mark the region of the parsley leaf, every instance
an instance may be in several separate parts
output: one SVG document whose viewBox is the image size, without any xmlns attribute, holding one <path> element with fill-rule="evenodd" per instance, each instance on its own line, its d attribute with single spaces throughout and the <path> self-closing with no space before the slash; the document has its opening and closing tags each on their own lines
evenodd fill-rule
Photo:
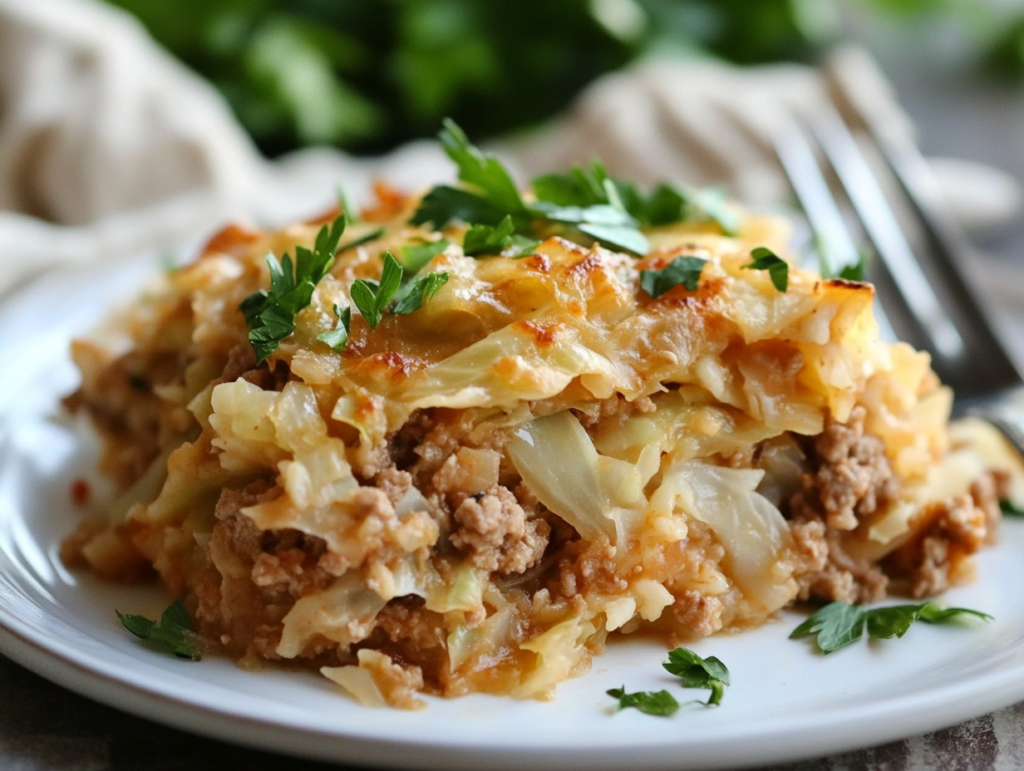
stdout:
<svg viewBox="0 0 1024 771">
<path fill-rule="evenodd" d="M 821 651 L 826 654 L 837 650 L 862 638 L 865 623 L 864 612 L 860 607 L 841 602 L 833 602 L 821 608 L 792 632 L 789 639 L 816 635 L 816 644 Z"/>
<path fill-rule="evenodd" d="M 270 290 L 260 290 L 248 296 L 239 306 L 250 329 L 249 339 L 257 356 L 257 365 L 261 363 L 277 349 L 281 341 L 294 331 L 296 314 L 309 305 L 316 286 L 332 267 L 340 238 L 346 226 L 345 215 L 340 215 L 329 225 L 324 225 L 317 234 L 313 250 L 297 245 L 295 264 L 286 252 L 279 263 L 273 253 L 266 257 L 271 279 Z"/>
<path fill-rule="evenodd" d="M 669 661 L 662 664 L 668 672 L 681 678 L 683 687 L 692 688 L 710 688 L 712 693 L 705 705 L 720 705 L 724 691 L 724 687 L 730 684 L 728 668 L 714 656 L 704 659 L 687 649 L 679 647 L 669 652 Z"/>
<path fill-rule="evenodd" d="M 383 270 L 380 282 L 367 279 L 359 279 L 354 282 L 350 291 L 352 300 L 370 328 L 374 330 L 380 322 L 384 310 L 393 299 L 401 284 L 403 273 L 402 267 L 389 251 L 385 253 Z"/>
<path fill-rule="evenodd" d="M 438 240 L 419 245 L 405 245 L 400 247 L 403 267 L 411 274 L 417 273 L 434 257 L 446 250 L 451 243 L 447 240 L 442 238 Z"/>
<path fill-rule="evenodd" d="M 429 302 L 437 292 L 448 280 L 449 276 L 447 272 L 433 272 L 405 284 L 396 297 L 397 301 L 392 312 L 397 315 L 408 315 Z"/>
<path fill-rule="evenodd" d="M 324 332 L 318 335 L 316 339 L 325 343 L 335 351 L 340 352 L 346 348 L 349 337 L 350 330 L 351 308 L 347 307 L 343 310 L 335 303 L 333 309 L 336 317 L 340 320 L 335 329 Z"/>
<path fill-rule="evenodd" d="M 861 252 L 856 263 L 846 265 L 839 273 L 838 277 L 845 280 L 861 282 L 865 280 L 870 257 L 869 252 Z"/>
<path fill-rule="evenodd" d="M 728 208 L 726 195 L 723 190 L 716 188 L 706 188 L 691 191 L 687 204 L 687 210 L 686 219 L 714 223 L 721 229 L 724 235 L 734 236 L 739 233 L 741 219 L 737 214 Z"/>
<path fill-rule="evenodd" d="M 633 707 L 646 714 L 661 716 L 670 716 L 678 710 L 680 705 L 670 693 L 664 690 L 656 692 L 639 692 L 627 694 L 624 687 L 617 689 L 610 689 L 605 693 L 619 700 L 618 710 Z"/>
<path fill-rule="evenodd" d="M 546 201 L 563 206 L 587 206 L 596 204 L 609 203 L 605 183 L 611 179 L 601 161 L 594 160 L 589 168 L 574 166 L 568 175 L 550 174 L 539 176 L 531 181 L 531 187 L 538 200 Z"/>
<path fill-rule="evenodd" d="M 476 194 L 469 191 L 442 185 L 433 188 L 423 199 L 410 221 L 414 226 L 432 222 L 435 228 L 441 228 L 454 219 L 469 223 L 479 223 L 497 226 L 507 214 L 501 207 Z"/>
<path fill-rule="evenodd" d="M 1024 517 L 1024 511 L 1018 507 L 1009 499 L 1004 498 L 999 500 L 999 506 L 1000 510 L 1004 516 L 1019 517 Z"/>
<path fill-rule="evenodd" d="M 664 268 L 659 270 L 640 270 L 640 286 L 652 299 L 656 299 L 681 283 L 689 292 L 697 289 L 700 277 L 707 260 L 693 256 L 680 256 L 675 259 Z"/>
<path fill-rule="evenodd" d="M 918 605 L 904 605 L 867 609 L 841 602 L 833 602 L 821 608 L 792 632 L 789 639 L 814 636 L 817 647 L 825 654 L 833 652 L 862 638 L 865 627 L 871 639 L 882 639 L 901 638 L 915 621 L 937 624 L 959 623 L 966 619 L 973 618 L 989 621 L 994 617 L 980 611 L 964 608 L 941 608 L 931 600 Z"/>
<path fill-rule="evenodd" d="M 788 273 L 789 267 L 788 263 L 766 247 L 757 247 L 750 253 L 754 261 L 742 267 L 749 269 L 760 270 L 767 270 L 772 283 L 778 291 L 785 293 L 788 288 Z"/>
<path fill-rule="evenodd" d="M 124 614 L 115 610 L 118 618 L 127 630 L 141 639 L 150 641 L 176 657 L 196 661 L 201 660 L 201 653 L 197 645 L 198 639 L 194 633 L 191 620 L 183 603 L 179 600 L 168 607 L 157 622 L 140 615 Z"/>
<path fill-rule="evenodd" d="M 631 215 L 642 226 L 659 226 L 684 221 L 716 223 L 726 235 L 736 235 L 740 219 L 727 207 L 724 193 L 719 189 L 685 190 L 663 183 L 646 195 L 632 184 L 611 178 L 602 164 L 595 160 L 587 167 L 576 166 L 567 174 L 546 174 L 532 180 L 531 185 L 538 200 L 564 206 L 591 206 L 599 204 L 609 204 L 620 207 Z"/>
<path fill-rule="evenodd" d="M 442 227 L 454 219 L 476 226 L 488 226 L 492 231 L 479 230 L 467 235 L 469 253 L 478 254 L 499 252 L 514 242 L 501 245 L 510 220 L 514 230 L 507 237 L 547 237 L 554 224 L 556 230 L 583 235 L 612 247 L 645 254 L 650 246 L 639 230 L 639 221 L 629 213 L 618 188 L 607 176 L 602 167 L 583 183 L 592 188 L 581 206 L 577 202 L 580 198 L 568 189 L 562 197 L 556 191 L 552 197 L 573 202 L 564 204 L 538 196 L 538 201 L 529 206 L 523 202 L 508 171 L 495 159 L 484 155 L 470 143 L 459 127 L 450 121 L 446 121 L 439 137 L 446 152 L 459 167 L 459 178 L 471 189 L 460 189 L 447 186 L 436 186 L 424 197 L 410 221 L 414 226 L 432 222 L 435 227 Z M 535 242 L 524 246 L 520 256 L 535 248 Z M 562 184 L 552 180 L 552 189 Z"/>
<path fill-rule="evenodd" d="M 463 251 L 468 256 L 475 256 L 483 254 L 499 254 L 512 243 L 515 227 L 511 216 L 506 216 L 497 226 L 493 227 L 483 224 L 474 224 L 466 232 L 463 243 Z"/>
<path fill-rule="evenodd" d="M 548 221 L 570 224 L 582 233 L 610 246 L 621 248 L 640 254 L 645 254 L 649 248 L 647 240 L 638 229 L 639 222 L 622 208 L 609 204 L 598 204 L 584 207 L 576 206 L 560 206 L 539 200 L 534 206 L 535 210 L 542 214 Z"/>
<path fill-rule="evenodd" d="M 480 150 L 470 143 L 462 129 L 450 119 L 445 118 L 439 137 L 446 154 L 457 164 L 460 180 L 477 189 L 485 199 L 507 212 L 515 212 L 525 208 L 515 183 L 503 165 L 495 158 L 483 155 Z"/>
<path fill-rule="evenodd" d="M 380 227 L 362 236 L 340 245 L 337 249 L 336 253 L 344 252 L 375 240 L 381 237 L 385 233 L 385 228 Z"/>
</svg>

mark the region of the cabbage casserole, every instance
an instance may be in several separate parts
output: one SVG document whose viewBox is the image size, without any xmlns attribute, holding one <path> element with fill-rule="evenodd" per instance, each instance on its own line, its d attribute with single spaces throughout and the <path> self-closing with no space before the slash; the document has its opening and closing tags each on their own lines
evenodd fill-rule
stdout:
<svg viewBox="0 0 1024 771">
<path fill-rule="evenodd" d="M 930 371 L 928 355 L 878 340 L 871 284 L 820 276 L 789 264 L 785 292 L 750 260 L 758 246 L 784 254 L 788 233 L 779 221 L 742 213 L 735 234 L 707 217 L 643 229 L 649 248 L 641 257 L 605 247 L 599 238 L 548 235 L 477 257 L 464 254 L 465 222 L 409 224 L 422 200 L 380 185 L 377 202 L 348 226 L 335 259 L 275 350 L 258 363 L 242 304 L 272 281 L 266 258 L 314 245 L 322 220 L 267 233 L 231 225 L 214 236 L 193 263 L 169 273 L 95 335 L 72 343 L 83 383 L 67 404 L 89 415 L 105 441 L 100 467 L 123 491 L 102 519 L 84 522 L 64 543 L 63 559 L 119 581 L 157 574 L 173 596 L 182 598 L 206 646 L 248 664 L 285 660 L 320 671 L 364 703 L 416 708 L 419 693 L 448 696 L 479 692 L 548 700 L 561 680 L 583 673 L 611 635 L 654 634 L 670 644 L 757 626 L 799 599 L 872 601 L 891 593 L 927 597 L 972 577 L 972 555 L 995 537 L 1002 499 L 1020 499 L 1020 463 L 993 429 L 981 423 L 948 424 L 952 396 Z M 417 274 L 446 273 L 446 282 L 411 312 L 383 312 L 374 329 L 352 303 L 354 281 L 380 279 L 386 251 Z M 682 255 L 706 260 L 692 289 L 679 282 L 654 297 L 641 287 L 641 271 L 661 271 Z M 340 327 L 339 311 L 351 314 L 346 344 L 334 347 L 319 338 Z"/>
</svg>

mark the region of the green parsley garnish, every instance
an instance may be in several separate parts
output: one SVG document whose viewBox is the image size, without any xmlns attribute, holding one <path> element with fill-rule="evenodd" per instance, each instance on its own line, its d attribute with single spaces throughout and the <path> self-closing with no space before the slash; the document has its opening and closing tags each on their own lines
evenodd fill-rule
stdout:
<svg viewBox="0 0 1024 771">
<path fill-rule="evenodd" d="M 340 245 L 338 247 L 335 253 L 340 253 L 360 246 L 380 238 L 385 233 L 385 228 L 380 227 L 362 236 Z"/>
<path fill-rule="evenodd" d="M 359 279 L 354 282 L 350 291 L 352 301 L 360 312 L 370 329 L 375 329 L 380 322 L 384 310 L 393 299 L 401 284 L 403 273 L 402 268 L 389 251 L 385 253 L 382 276 L 379 282 L 367 279 Z"/>
<path fill-rule="evenodd" d="M 1016 506 L 1010 499 L 1004 498 L 999 501 L 999 506 L 1000 510 L 1004 516 L 1017 517 L 1024 517 L 1024 510 Z"/>
<path fill-rule="evenodd" d="M 681 678 L 683 687 L 692 688 L 709 688 L 712 692 L 705 706 L 720 705 L 725 687 L 730 684 L 728 668 L 714 656 L 704 659 L 687 649 L 679 647 L 669 652 L 669 661 L 663 663 L 663 667 L 672 674 Z"/>
<path fill-rule="evenodd" d="M 183 603 L 179 600 L 169 606 L 157 622 L 140 615 L 124 614 L 114 610 L 125 629 L 143 640 L 147 640 L 177 657 L 197 661 L 201 659 L 197 635 L 195 635 L 190 617 Z"/>
<path fill-rule="evenodd" d="M 321 333 L 316 339 L 325 343 L 335 351 L 340 352 L 346 348 L 350 332 L 351 308 L 347 307 L 343 310 L 335 303 L 333 307 L 335 315 L 339 320 L 338 324 L 334 329 Z"/>
<path fill-rule="evenodd" d="M 754 261 L 742 267 L 749 269 L 760 270 L 767 270 L 772 283 L 777 290 L 784 293 L 788 288 L 788 273 L 789 267 L 788 263 L 766 247 L 757 247 L 750 252 Z"/>
<path fill-rule="evenodd" d="M 735 235 L 739 225 L 738 217 L 726 206 L 724 192 L 715 189 L 701 190 L 682 189 L 663 183 L 648 194 L 644 194 L 634 185 L 611 177 L 601 162 L 595 160 L 587 167 L 576 166 L 567 174 L 548 174 L 533 179 L 531 186 L 538 199 L 563 206 L 590 206 L 600 204 L 608 204 L 622 208 L 644 227 L 654 227 L 682 221 L 699 222 L 711 221 L 717 224 L 725 235 Z"/>
<path fill-rule="evenodd" d="M 460 128 L 447 119 L 439 136 L 445 151 L 458 167 L 460 179 L 466 187 L 437 186 L 426 195 L 411 220 L 412 224 L 421 225 L 429 222 L 439 228 L 456 219 L 473 226 L 487 226 L 490 230 L 477 229 L 469 238 L 469 250 L 475 254 L 495 253 L 515 243 L 504 239 L 518 237 L 529 239 L 545 238 L 551 235 L 584 236 L 607 245 L 643 254 L 648 250 L 647 240 L 639 230 L 640 222 L 627 210 L 614 184 L 608 184 L 602 198 L 582 205 L 561 203 L 557 200 L 545 200 L 543 186 L 536 202 L 528 205 L 523 201 L 507 169 L 496 159 L 484 155 L 470 143 Z M 535 248 L 531 242 L 521 244 L 523 250 Z"/>
<path fill-rule="evenodd" d="M 505 167 L 496 159 L 485 155 L 469 141 L 462 129 L 453 121 L 447 118 L 443 120 L 443 129 L 438 135 L 446 154 L 458 165 L 459 179 L 480 191 L 484 198 L 505 211 L 516 212 L 525 208 L 517 187 Z"/>
<path fill-rule="evenodd" d="M 281 341 L 294 331 L 297 313 L 310 304 L 315 287 L 331 268 L 340 238 L 346 226 L 346 219 L 342 213 L 329 225 L 324 225 L 317 234 L 313 250 L 297 245 L 294 266 L 291 258 L 286 252 L 280 261 L 272 254 L 267 255 L 266 260 L 270 271 L 271 285 L 269 290 L 260 290 L 248 296 L 239 306 L 250 330 L 248 339 L 257 355 L 257 365 L 261 363 L 277 349 Z"/>
<path fill-rule="evenodd" d="M 448 274 L 444 272 L 435 272 L 411 281 L 403 282 L 404 270 L 388 250 L 385 254 L 382 275 L 380 282 L 366 279 L 359 279 L 354 282 L 350 292 L 353 303 L 360 312 L 370 329 L 375 329 L 380 322 L 383 314 L 394 301 L 391 312 L 400 315 L 412 313 L 427 303 L 448 280 Z"/>
<path fill-rule="evenodd" d="M 406 283 L 402 286 L 396 296 L 396 301 L 392 311 L 395 315 L 408 315 L 429 302 L 437 292 L 449 280 L 448 272 L 434 272 Z"/>
<path fill-rule="evenodd" d="M 865 281 L 868 267 L 870 260 L 870 253 L 866 251 L 860 253 L 857 262 L 846 266 L 840 271 L 838 277 L 845 280 L 860 282 Z"/>
<path fill-rule="evenodd" d="M 659 270 L 640 270 L 640 286 L 652 299 L 656 299 L 681 283 L 689 292 L 697 289 L 702 271 L 707 262 L 706 259 L 693 256 L 679 256 L 663 269 Z"/>
<path fill-rule="evenodd" d="M 442 238 L 436 241 L 419 244 L 408 244 L 400 247 L 400 252 L 402 256 L 402 267 L 411 274 L 418 273 L 434 257 L 444 252 L 451 243 L 447 240 Z"/>
<path fill-rule="evenodd" d="M 610 696 L 619 700 L 618 710 L 633 707 L 646 714 L 661 716 L 670 716 L 678 710 L 680 705 L 670 693 L 664 690 L 656 692 L 639 692 L 627 694 L 624 687 L 617 689 L 610 689 L 606 693 Z"/>
<path fill-rule="evenodd" d="M 466 232 L 463 243 L 464 254 L 468 256 L 476 256 L 484 254 L 500 254 L 503 250 L 511 245 L 515 228 L 512 218 L 509 214 L 496 226 L 492 227 L 485 224 L 474 224 Z"/>
<path fill-rule="evenodd" d="M 813 636 L 820 651 L 826 655 L 861 639 L 866 628 L 870 639 L 882 639 L 901 638 L 916 620 L 934 624 L 954 624 L 972 617 L 986 621 L 993 620 L 991 615 L 975 610 L 964 608 L 941 608 L 931 600 L 918 605 L 904 605 L 867 609 L 842 602 L 833 602 L 821 608 L 792 632 L 789 639 Z"/>
</svg>

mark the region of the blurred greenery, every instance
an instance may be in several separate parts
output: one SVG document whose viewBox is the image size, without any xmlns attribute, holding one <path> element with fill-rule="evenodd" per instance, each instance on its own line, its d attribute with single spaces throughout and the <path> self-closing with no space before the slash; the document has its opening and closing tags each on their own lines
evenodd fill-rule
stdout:
<svg viewBox="0 0 1024 771">
<path fill-rule="evenodd" d="M 977 0 L 517 0 L 511 3 L 494 0 L 107 0 L 135 15 L 157 41 L 223 92 L 243 124 L 266 154 L 273 156 L 308 144 L 333 144 L 355 152 L 377 152 L 413 138 L 433 135 L 443 116 L 452 116 L 476 140 L 534 124 L 565 107 L 579 90 L 596 77 L 646 55 L 716 56 L 740 63 L 811 59 L 822 46 L 840 36 L 844 5 L 898 23 L 916 24 L 926 17 L 957 15 L 977 18 L 990 5 Z M 1000 33 L 988 48 L 988 61 L 1003 73 L 1024 73 L 1024 17 L 1000 26 Z"/>
</svg>

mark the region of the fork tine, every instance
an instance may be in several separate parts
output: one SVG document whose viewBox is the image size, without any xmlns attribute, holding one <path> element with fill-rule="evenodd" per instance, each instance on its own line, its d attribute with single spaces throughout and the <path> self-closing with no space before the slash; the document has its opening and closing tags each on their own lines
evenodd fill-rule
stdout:
<svg viewBox="0 0 1024 771">
<path fill-rule="evenodd" d="M 873 61 L 861 52 L 849 49 L 837 51 L 826 65 L 825 71 L 829 87 L 841 108 L 874 146 L 901 189 L 927 245 L 925 268 L 935 286 L 942 289 L 951 316 L 961 332 L 969 350 L 981 353 L 973 379 L 991 390 L 1016 386 L 1022 383 L 1020 372 L 996 333 L 990 318 L 979 301 L 979 294 L 967 267 L 974 263 L 974 253 L 965 235 L 942 210 L 939 189 L 930 168 L 917 147 L 910 124 L 898 113 L 886 112 L 882 106 L 893 102 L 884 96 L 889 86 Z"/>
<path fill-rule="evenodd" d="M 968 355 L 963 339 L 937 296 L 907 240 L 872 170 L 850 132 L 835 110 L 825 109 L 813 119 L 813 131 L 848 195 L 876 250 L 894 281 L 895 285 L 908 309 L 922 327 L 930 342 L 928 348 L 936 354 L 936 364 L 944 369 L 961 361 Z"/>
<path fill-rule="evenodd" d="M 815 156 L 810 139 L 795 121 L 786 121 L 773 140 L 775 152 L 803 210 L 816 240 L 823 270 L 828 276 L 837 276 L 844 267 L 856 264 L 861 257 L 855 240 L 846 224 Z M 885 311 L 876 297 L 875 316 L 884 337 L 895 340 L 896 335 Z"/>
</svg>

